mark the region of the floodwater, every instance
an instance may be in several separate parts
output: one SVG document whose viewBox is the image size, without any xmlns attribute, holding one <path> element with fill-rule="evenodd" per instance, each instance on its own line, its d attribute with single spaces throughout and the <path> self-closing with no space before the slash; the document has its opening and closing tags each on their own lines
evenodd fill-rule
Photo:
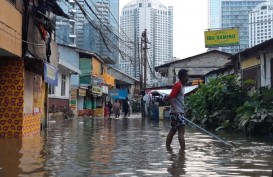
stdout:
<svg viewBox="0 0 273 177">
<path fill-rule="evenodd" d="M 129 118 L 114 119 L 92 118 L 80 118 L 50 123 L 48 128 L 43 131 L 41 135 L 20 139 L 0 139 L 0 177 L 65 177 L 128 176 L 220 176 L 271 176 L 273 165 L 273 143 L 266 139 L 256 138 L 248 138 L 238 134 L 229 135 L 221 133 L 219 136 L 227 141 L 236 144 L 234 149 L 214 139 L 195 128 L 187 126 L 185 135 L 186 139 L 186 151 L 180 151 L 177 136 L 175 136 L 172 145 L 172 149 L 166 149 L 165 145 L 165 141 L 169 128 L 169 123 L 162 121 L 153 121 L 146 119 L 141 119 L 139 115 L 133 115 Z"/>
</svg>

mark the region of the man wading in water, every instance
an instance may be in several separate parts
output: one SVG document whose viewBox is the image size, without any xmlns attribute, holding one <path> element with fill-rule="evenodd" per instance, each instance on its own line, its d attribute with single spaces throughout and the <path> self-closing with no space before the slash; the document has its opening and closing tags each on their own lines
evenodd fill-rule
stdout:
<svg viewBox="0 0 273 177">
<path fill-rule="evenodd" d="M 185 127 L 184 112 L 185 114 L 184 95 L 184 86 L 188 81 L 188 71 L 184 69 L 181 69 L 178 73 L 179 82 L 175 83 L 170 94 L 168 98 L 171 106 L 170 110 L 171 124 L 171 128 L 167 136 L 166 141 L 166 147 L 169 148 L 171 144 L 173 137 L 177 131 L 178 129 L 178 138 L 181 148 L 181 149 L 185 149 L 185 141 L 184 137 Z"/>
</svg>

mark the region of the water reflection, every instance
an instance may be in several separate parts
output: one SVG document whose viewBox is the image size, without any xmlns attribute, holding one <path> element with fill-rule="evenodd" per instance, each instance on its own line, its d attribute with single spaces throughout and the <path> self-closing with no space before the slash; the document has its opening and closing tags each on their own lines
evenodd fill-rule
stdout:
<svg viewBox="0 0 273 177">
<path fill-rule="evenodd" d="M 214 140 L 209 136 L 200 132 L 196 129 L 188 126 L 185 133 L 186 145 L 186 151 L 179 151 L 179 143 L 176 135 L 173 140 L 173 149 L 166 149 L 165 145 L 165 141 L 169 128 L 169 122 L 159 122 L 140 118 L 140 116 L 130 117 L 131 118 L 113 119 L 89 118 L 80 118 L 52 123 L 40 136 L 26 137 L 22 139 L 0 139 L 0 177 L 27 177 L 31 176 L 38 177 L 67 177 L 112 176 L 271 176 L 273 163 L 273 146 L 272 142 L 241 136 L 238 134 L 220 134 L 224 139 L 234 143 L 236 147 L 232 148 Z"/>
<path fill-rule="evenodd" d="M 171 164 L 168 168 L 167 171 L 173 176 L 178 176 L 185 175 L 186 173 L 185 168 L 186 170 L 185 159 L 185 150 L 181 149 L 180 149 L 178 153 L 174 152 L 173 148 L 171 147 L 166 147 L 167 151 L 170 155 L 169 161 L 170 160 Z"/>
<path fill-rule="evenodd" d="M 20 167 L 19 169 L 20 159 L 22 155 L 19 152 L 22 147 L 22 142 L 21 140 L 13 139 L 0 139 L 0 145 L 1 149 L 0 158 L 0 176 L 18 176 L 22 171 Z"/>
</svg>

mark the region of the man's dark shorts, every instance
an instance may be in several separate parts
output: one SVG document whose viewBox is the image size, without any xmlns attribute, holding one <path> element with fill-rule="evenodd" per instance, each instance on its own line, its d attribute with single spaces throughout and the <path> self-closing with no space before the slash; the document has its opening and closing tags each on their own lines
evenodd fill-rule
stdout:
<svg viewBox="0 0 273 177">
<path fill-rule="evenodd" d="M 171 127 L 175 129 L 179 129 L 177 128 L 185 126 L 184 114 L 182 113 L 181 112 L 180 116 L 178 116 L 174 114 L 170 113 L 171 123 Z"/>
</svg>

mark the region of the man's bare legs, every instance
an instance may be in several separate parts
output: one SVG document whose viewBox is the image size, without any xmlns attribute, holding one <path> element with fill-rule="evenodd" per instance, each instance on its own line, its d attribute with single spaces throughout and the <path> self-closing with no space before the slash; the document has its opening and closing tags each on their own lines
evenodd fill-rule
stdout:
<svg viewBox="0 0 273 177">
<path fill-rule="evenodd" d="M 185 130 L 184 126 L 181 126 L 178 128 L 178 138 L 180 145 L 181 149 L 183 149 L 184 151 L 185 147 L 185 143 L 184 134 Z M 169 147 L 171 145 L 173 138 L 173 137 L 175 134 L 177 130 L 177 129 L 173 128 L 171 128 L 167 136 L 166 141 L 166 147 Z"/>
<path fill-rule="evenodd" d="M 182 149 L 185 150 L 185 139 L 184 138 L 185 128 L 186 127 L 182 126 L 178 128 L 178 138 L 180 145 L 182 151 Z"/>
<path fill-rule="evenodd" d="M 166 141 L 166 147 L 169 147 L 170 146 L 173 139 L 173 137 L 175 134 L 177 130 L 178 129 L 172 128 L 171 128 L 167 136 Z"/>
</svg>

